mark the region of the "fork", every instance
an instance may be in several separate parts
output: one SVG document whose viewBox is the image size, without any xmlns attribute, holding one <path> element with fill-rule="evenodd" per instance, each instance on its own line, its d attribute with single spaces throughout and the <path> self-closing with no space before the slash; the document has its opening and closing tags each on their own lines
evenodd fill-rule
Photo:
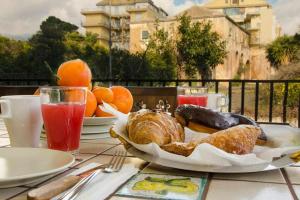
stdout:
<svg viewBox="0 0 300 200">
<path fill-rule="evenodd" d="M 73 200 L 77 197 L 84 187 L 85 186 L 92 181 L 93 178 L 95 177 L 102 171 L 106 173 L 108 173 L 119 172 L 122 168 L 124 164 L 126 158 L 127 152 L 119 151 L 115 151 L 114 155 L 113 156 L 110 161 L 104 169 L 100 169 L 96 170 L 91 174 L 80 181 L 63 195 L 63 196 L 57 199 L 58 200 Z"/>
</svg>

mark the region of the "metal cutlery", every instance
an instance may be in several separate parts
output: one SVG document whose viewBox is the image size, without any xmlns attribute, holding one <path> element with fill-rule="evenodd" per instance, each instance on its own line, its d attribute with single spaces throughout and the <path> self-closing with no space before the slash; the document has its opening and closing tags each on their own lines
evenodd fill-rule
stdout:
<svg viewBox="0 0 300 200">
<path fill-rule="evenodd" d="M 60 194 L 73 187 L 74 188 L 76 184 L 82 183 L 84 180 L 87 181 L 86 178 L 94 172 L 98 170 L 100 171 L 103 170 L 103 172 L 109 171 L 113 171 L 116 172 L 120 170 L 124 163 L 126 155 L 126 153 L 122 153 L 122 151 L 118 151 L 120 152 L 115 152 L 115 153 L 109 163 L 100 165 L 84 171 L 76 175 L 69 175 L 67 176 L 51 182 L 40 187 L 32 190 L 28 192 L 27 199 L 30 200 L 41 200 L 50 199 Z M 121 156 L 124 155 L 123 157 Z"/>
<path fill-rule="evenodd" d="M 80 181 L 63 195 L 62 197 L 58 198 L 58 200 L 73 200 L 77 197 L 84 187 L 85 186 L 92 181 L 94 177 L 95 177 L 102 171 L 106 173 L 111 173 L 120 171 L 124 164 L 126 158 L 127 152 L 120 151 L 116 151 L 112 158 L 108 164 L 104 169 L 98 169 L 88 176 L 84 178 Z"/>
</svg>

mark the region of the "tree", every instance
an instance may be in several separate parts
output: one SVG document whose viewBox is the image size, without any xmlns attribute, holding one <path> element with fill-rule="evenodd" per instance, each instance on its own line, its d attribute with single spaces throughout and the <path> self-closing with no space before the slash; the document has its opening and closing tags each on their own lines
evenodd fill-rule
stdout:
<svg viewBox="0 0 300 200">
<path fill-rule="evenodd" d="M 146 55 L 147 63 L 149 66 L 150 74 L 149 74 L 151 78 L 162 79 L 172 79 L 176 77 L 176 70 L 177 66 L 176 55 L 176 48 L 174 44 L 174 41 L 169 37 L 168 33 L 164 29 L 160 29 L 156 25 L 156 30 L 153 35 L 151 35 L 149 42 L 147 46 Z"/>
<path fill-rule="evenodd" d="M 267 46 L 267 58 L 273 67 L 277 68 L 282 65 L 286 65 L 297 60 L 297 50 L 298 52 L 300 46 L 299 43 L 299 39 L 297 42 L 297 34 L 294 36 L 289 36 L 285 35 L 281 37 L 278 38 Z"/>
<path fill-rule="evenodd" d="M 25 73 L 31 69 L 29 68 L 28 67 L 29 60 L 28 57 L 28 51 L 30 50 L 30 46 L 27 42 L 23 41 L 18 41 L 1 36 L 0 37 L 0 72 L 5 74 L 12 73 Z"/>
<path fill-rule="evenodd" d="M 49 16 L 40 26 L 40 31 L 33 35 L 29 42 L 32 47 L 30 54 L 31 59 L 33 64 L 32 66 L 38 74 L 43 74 L 49 72 L 45 65 L 45 61 L 49 64 L 54 72 L 64 60 L 64 54 L 66 50 L 63 41 L 66 33 L 77 31 L 78 27 L 72 24 L 63 21 L 55 17 Z"/>
<path fill-rule="evenodd" d="M 98 42 L 97 35 L 95 34 L 87 33 L 86 36 L 83 35 L 77 32 L 70 32 L 65 35 L 65 37 L 64 42 L 63 42 L 66 49 L 64 55 L 64 60 L 69 60 L 78 58 L 84 60 L 90 67 L 92 71 L 94 77 L 101 78 L 107 78 L 108 76 L 108 51 L 104 47 L 100 46 Z"/>
<path fill-rule="evenodd" d="M 185 14 L 179 18 L 180 24 L 178 28 L 179 38 L 177 42 L 177 47 L 179 58 L 185 66 L 185 70 L 188 75 L 193 76 L 197 70 L 203 79 L 207 79 L 211 78 L 212 74 L 212 70 L 219 64 L 223 64 L 225 58 L 227 54 L 226 49 L 226 43 L 222 40 L 220 35 L 216 32 L 212 30 L 212 24 L 209 22 L 198 22 L 192 23 L 191 18 Z"/>
</svg>

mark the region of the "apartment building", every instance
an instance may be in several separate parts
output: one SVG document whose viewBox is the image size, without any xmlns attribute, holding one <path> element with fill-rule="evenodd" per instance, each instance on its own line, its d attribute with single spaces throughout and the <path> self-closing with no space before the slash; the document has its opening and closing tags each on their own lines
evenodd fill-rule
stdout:
<svg viewBox="0 0 300 200">
<path fill-rule="evenodd" d="M 253 77 L 258 78 L 270 78 L 273 71 L 270 64 L 266 58 L 265 46 L 274 40 L 282 34 L 281 28 L 277 21 L 275 16 L 273 12 L 272 6 L 265 0 L 211 0 L 204 6 L 212 10 L 217 11 L 224 14 L 228 16 L 247 31 L 248 31 L 250 35 L 250 39 L 249 41 L 251 53 L 250 64 L 252 68 L 252 73 Z"/>
<path fill-rule="evenodd" d="M 168 31 L 171 37 L 176 38 L 178 25 L 177 17 L 185 13 L 190 16 L 194 22 L 199 21 L 209 21 L 213 24 L 213 29 L 220 34 L 227 44 L 227 57 L 224 61 L 224 64 L 218 66 L 214 71 L 213 78 L 222 79 L 231 79 L 238 76 L 245 79 L 269 79 L 272 74 L 272 69 L 266 57 L 265 46 L 281 35 L 281 29 L 277 22 L 270 4 L 265 0 L 211 0 L 206 4 L 202 6 L 193 6 L 175 16 L 170 16 L 162 9 L 157 6 L 150 0 L 102 0 L 97 4 L 97 8 L 93 10 L 83 10 L 82 13 L 86 18 L 82 25 L 86 28 L 86 31 L 98 34 L 99 41 L 104 47 L 109 47 L 110 18 L 111 16 L 111 24 L 112 46 L 118 48 L 129 50 L 131 52 L 139 52 L 145 50 L 150 36 L 155 30 L 155 25 Z M 244 73 L 239 74 L 240 70 Z"/>
<path fill-rule="evenodd" d="M 103 0 L 96 4 L 97 8 L 96 9 L 82 10 L 81 14 L 85 16 L 85 20 L 81 25 L 87 30 L 85 31 L 98 34 L 99 41 L 103 46 L 108 47 L 109 45 L 109 33 L 111 28 L 112 43 L 112 47 L 124 49 L 129 49 L 130 39 L 130 23 L 143 20 L 154 20 L 158 18 L 163 18 L 167 16 L 167 13 L 162 9 L 158 7 L 150 0 Z M 109 23 L 111 18 L 111 24 Z"/>
<path fill-rule="evenodd" d="M 179 24 L 177 18 L 184 14 L 186 14 L 192 18 L 192 22 L 203 21 L 207 22 L 211 22 L 213 30 L 217 32 L 221 35 L 222 39 L 226 41 L 227 49 L 228 54 L 223 64 L 219 65 L 214 69 L 213 74 L 213 78 L 220 79 L 234 78 L 237 74 L 239 70 L 243 70 L 249 68 L 250 58 L 250 51 L 249 42 L 250 34 L 243 28 L 238 25 L 229 17 L 225 14 L 210 10 L 204 7 L 200 6 L 193 6 L 175 16 L 171 16 L 163 19 L 160 19 L 159 22 L 155 21 L 147 21 L 131 22 L 130 27 L 130 52 L 137 52 L 142 51 L 146 49 L 148 37 L 144 37 L 147 35 L 151 35 L 155 30 L 157 25 L 160 26 L 157 28 L 163 28 L 173 38 L 177 38 L 177 28 Z M 243 73 L 241 78 L 250 78 L 251 74 L 247 72 Z M 180 78 L 184 78 L 184 76 Z"/>
</svg>

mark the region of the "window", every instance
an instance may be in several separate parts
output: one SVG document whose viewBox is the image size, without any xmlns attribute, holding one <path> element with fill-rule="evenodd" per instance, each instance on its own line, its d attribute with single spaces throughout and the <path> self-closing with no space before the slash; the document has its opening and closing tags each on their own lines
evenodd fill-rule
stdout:
<svg viewBox="0 0 300 200">
<path fill-rule="evenodd" d="M 228 2 L 228 0 L 225 0 L 226 5 Z"/>
<path fill-rule="evenodd" d="M 135 18 L 136 21 L 141 21 L 142 19 L 142 14 L 140 13 L 136 13 Z"/>
<path fill-rule="evenodd" d="M 232 4 L 238 4 L 239 2 L 239 0 L 232 0 Z"/>
<path fill-rule="evenodd" d="M 142 40 L 146 40 L 149 39 L 149 32 L 147 31 L 142 31 Z"/>
</svg>

